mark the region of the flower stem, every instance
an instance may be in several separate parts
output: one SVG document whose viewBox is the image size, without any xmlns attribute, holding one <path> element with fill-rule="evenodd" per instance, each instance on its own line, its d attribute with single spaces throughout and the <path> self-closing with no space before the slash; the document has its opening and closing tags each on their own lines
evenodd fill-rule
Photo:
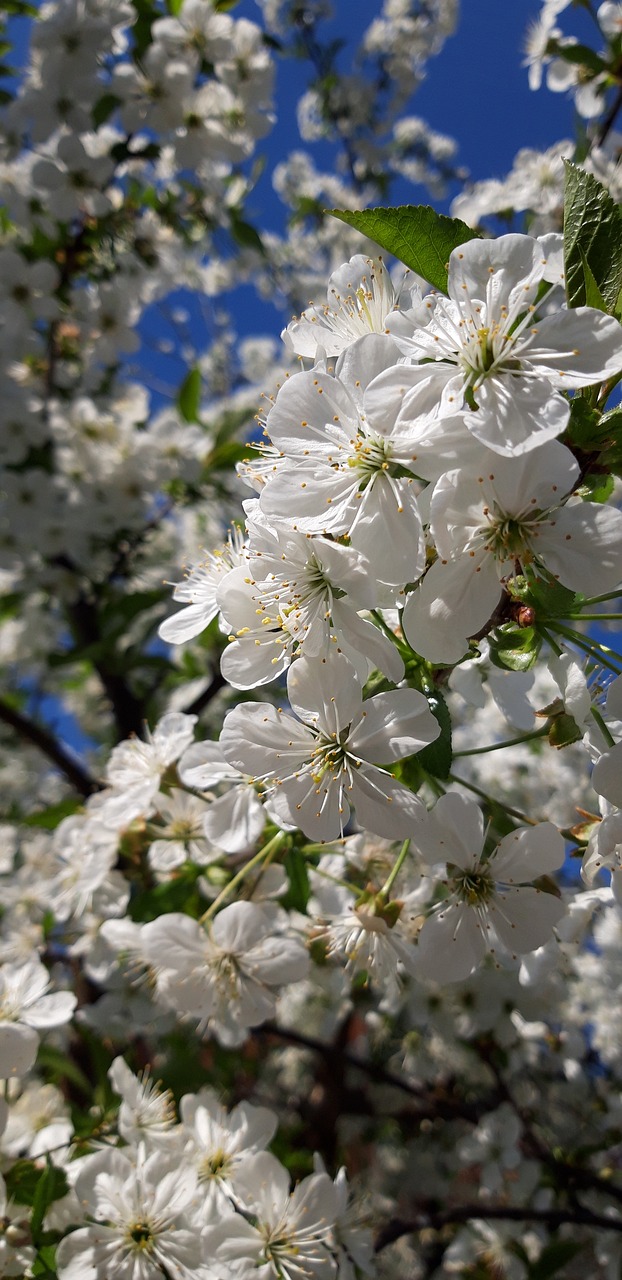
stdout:
<svg viewBox="0 0 622 1280">
<path fill-rule="evenodd" d="M 591 597 L 587 597 L 584 601 L 584 605 L 590 605 L 614 599 L 619 599 L 622 595 L 622 586 L 615 590 Z"/>
<path fill-rule="evenodd" d="M 380 891 L 383 896 L 388 896 L 392 887 L 407 856 L 411 841 L 409 837 L 403 843 L 397 858 Z"/>
<path fill-rule="evenodd" d="M 212 918 L 222 904 L 254 868 L 262 863 L 266 868 L 286 836 L 287 832 L 279 831 L 265 846 L 254 855 L 228 883 L 200 918 L 199 923 L 203 923 Z"/>
<path fill-rule="evenodd" d="M 407 652 L 406 644 L 399 639 L 387 624 L 379 610 L 371 608 L 370 613 L 384 634 L 399 651 L 403 654 Z"/>
<path fill-rule="evenodd" d="M 318 867 L 313 867 L 313 873 L 318 875 L 339 886 L 344 888 L 349 892 L 353 894 L 358 898 L 361 892 L 361 885 L 358 886 L 344 879 L 338 877 Z"/>
<path fill-rule="evenodd" d="M 592 716 L 598 725 L 609 747 L 614 747 L 616 744 L 615 740 L 606 724 L 602 715 L 596 707 L 592 705 L 590 709 Z"/>
<path fill-rule="evenodd" d="M 591 657 L 595 661 L 613 671 L 616 675 L 620 674 L 620 667 L 616 666 L 612 660 L 604 655 L 612 655 L 618 662 L 622 662 L 622 657 L 606 646 L 592 638 L 588 640 L 570 628 L 564 626 L 556 620 L 554 630 L 565 637 Z"/>
<path fill-rule="evenodd" d="M 563 655 L 563 649 L 543 626 L 540 627 L 540 632 L 555 654 L 559 657 Z"/>
<path fill-rule="evenodd" d="M 614 620 L 619 621 L 622 617 L 622 613 L 606 613 L 587 613 L 564 615 L 568 621 L 603 621 Z"/>
<path fill-rule="evenodd" d="M 517 737 L 488 745 L 484 747 L 468 749 L 457 751 L 453 753 L 454 759 L 457 758 L 483 754 L 531 741 L 543 737 L 548 731 L 548 725 L 544 725 L 539 728 L 528 733 Z"/>
<path fill-rule="evenodd" d="M 453 773 L 449 775 L 449 780 L 459 785 L 464 787 L 477 795 L 491 806 L 497 806 L 501 808 L 510 816 L 530 825 L 537 825 L 540 820 L 531 818 L 522 812 L 510 806 L 504 801 L 495 799 L 488 793 L 471 782 L 459 777 Z"/>
</svg>

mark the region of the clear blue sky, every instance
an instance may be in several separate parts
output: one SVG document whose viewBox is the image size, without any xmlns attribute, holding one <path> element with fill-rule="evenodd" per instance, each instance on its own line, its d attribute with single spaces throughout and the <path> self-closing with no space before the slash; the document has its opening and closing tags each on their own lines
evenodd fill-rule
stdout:
<svg viewBox="0 0 622 1280">
<path fill-rule="evenodd" d="M 412 113 L 425 119 L 432 128 L 454 137 L 459 145 L 457 161 L 468 169 L 472 180 L 503 175 L 510 169 L 515 153 L 523 146 L 543 148 L 573 134 L 573 106 L 568 96 L 550 93 L 545 87 L 535 93 L 529 90 L 526 70 L 522 65 L 524 36 L 530 20 L 540 14 L 539 0 L 462 0 L 457 33 L 447 40 L 439 56 L 429 61 L 427 78 L 412 100 Z M 277 126 L 261 146 L 273 163 L 299 143 L 292 107 L 304 86 L 304 64 L 277 57 Z M 381 0 L 333 0 L 335 20 L 321 29 L 345 40 L 350 47 L 381 9 Z M 572 8 L 560 15 L 561 28 L 593 44 L 596 29 L 588 15 Z M 398 197 L 412 203 L 427 199 L 422 189 L 405 183 Z M 243 0 L 232 12 L 257 20 L 258 5 L 252 0 Z M 352 14 L 356 12 L 356 33 L 352 31 Z M 347 47 L 342 54 L 342 64 L 347 65 Z"/>
<path fill-rule="evenodd" d="M 424 119 L 432 129 L 448 134 L 458 142 L 456 164 L 467 169 L 472 180 L 506 175 L 520 147 L 545 148 L 574 134 L 574 108 L 569 96 L 550 93 L 544 86 L 538 93 L 529 90 L 526 69 L 522 66 L 524 38 L 529 22 L 541 12 L 538 0 L 461 0 L 461 12 L 457 33 L 447 40 L 439 56 L 430 60 L 426 79 L 413 98 L 409 112 Z M 277 124 L 259 148 L 267 157 L 266 171 L 248 202 L 248 219 L 278 232 L 283 228 L 285 210 L 270 186 L 273 167 L 293 149 L 306 146 L 299 139 L 295 119 L 295 104 L 310 79 L 305 63 L 277 56 Z M 381 10 L 381 0 L 333 0 L 334 20 L 320 29 L 347 42 L 340 56 L 342 67 L 349 69 L 349 54 L 365 28 Z M 272 307 L 255 298 L 252 289 L 244 287 L 236 292 L 235 316 L 239 334 L 245 336 L 264 331 L 278 333 L 281 324 Z M 561 28 L 593 45 L 599 36 L 589 16 L 572 8 L 560 16 Z M 426 189 L 404 182 L 393 188 L 392 203 L 431 203 Z M 259 11 L 255 0 L 241 0 L 232 13 L 258 21 Z M 310 148 L 319 167 L 330 168 L 333 152 L 314 143 Z M 445 213 L 458 189 L 457 185 L 437 207 Z"/>
</svg>

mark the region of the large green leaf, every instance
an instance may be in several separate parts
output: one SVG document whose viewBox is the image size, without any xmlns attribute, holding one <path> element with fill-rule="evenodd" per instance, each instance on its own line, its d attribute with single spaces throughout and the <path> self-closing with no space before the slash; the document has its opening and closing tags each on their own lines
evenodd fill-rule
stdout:
<svg viewBox="0 0 622 1280">
<path fill-rule="evenodd" d="M 358 230 L 393 255 L 443 293 L 447 293 L 447 271 L 450 254 L 456 247 L 478 237 L 478 233 L 458 219 L 452 219 L 437 213 L 429 206 L 406 206 L 390 208 L 376 208 L 362 211 L 328 210 L 330 214 Z"/>
<path fill-rule="evenodd" d="M 565 161 L 566 175 L 564 209 L 564 241 L 566 288 L 570 307 L 589 305 L 595 297 L 600 296 L 607 310 L 614 314 L 622 287 L 622 215 L 618 206 L 600 182 L 571 162 Z"/>
<path fill-rule="evenodd" d="M 18 1203 L 33 1206 L 40 1220 L 37 1229 L 39 1229 L 46 1209 L 54 1200 L 61 1198 L 68 1192 L 68 1183 L 63 1170 L 50 1164 L 43 1170 L 33 1161 L 26 1159 L 19 1159 L 12 1166 L 5 1176 L 7 1191 L 12 1199 Z"/>
<path fill-rule="evenodd" d="M 452 726 L 450 713 L 446 701 L 439 691 L 426 694 L 429 707 L 440 727 L 441 732 L 438 738 L 418 753 L 417 761 L 426 771 L 434 776 L 442 779 L 447 778 L 451 770 L 452 758 Z"/>
</svg>

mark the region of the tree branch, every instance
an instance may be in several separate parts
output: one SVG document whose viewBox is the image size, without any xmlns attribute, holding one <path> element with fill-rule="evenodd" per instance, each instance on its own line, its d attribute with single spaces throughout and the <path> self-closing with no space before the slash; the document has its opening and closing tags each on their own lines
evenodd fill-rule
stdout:
<svg viewBox="0 0 622 1280">
<path fill-rule="evenodd" d="M 375 1252 L 379 1252 L 403 1236 L 426 1230 L 440 1231 L 448 1225 L 466 1223 L 477 1220 L 490 1221 L 538 1222 L 554 1229 L 564 1224 L 584 1225 L 603 1230 L 622 1233 L 622 1219 L 598 1214 L 578 1206 L 568 1209 L 544 1209 L 488 1204 L 482 1202 L 474 1204 L 457 1206 L 441 1212 L 421 1212 L 410 1221 L 391 1219 L 377 1236 L 374 1247 Z"/>
<path fill-rule="evenodd" d="M 225 687 L 226 682 L 219 669 L 214 675 L 205 689 L 184 709 L 184 713 L 197 715 L 207 706 L 221 689 Z"/>
<path fill-rule="evenodd" d="M 603 122 L 597 134 L 595 142 L 598 147 L 602 146 L 613 126 L 617 116 L 622 106 L 622 84 L 618 90 L 612 105 Z"/>
<path fill-rule="evenodd" d="M 127 738 L 134 734 L 140 736 L 144 728 L 146 716 L 143 704 L 133 693 L 124 675 L 113 669 L 104 656 L 90 659 L 111 704 L 119 739 Z M 81 646 L 86 647 L 100 643 L 102 639 L 97 608 L 83 593 L 66 606 L 66 612 L 75 638 Z"/>
<path fill-rule="evenodd" d="M 325 1043 L 293 1030 L 282 1028 L 272 1023 L 264 1023 L 255 1034 L 273 1037 L 309 1050 L 332 1062 L 337 1054 L 346 1066 L 359 1071 L 370 1078 L 375 1083 L 391 1087 L 427 1105 L 430 1115 L 446 1119 L 461 1118 L 476 1124 L 484 1112 L 498 1105 L 498 1094 L 488 1094 L 473 1105 L 451 1093 L 451 1082 L 437 1082 L 429 1088 L 412 1083 L 377 1063 L 360 1057 L 344 1048 L 339 1042 L 335 1045 Z"/>
<path fill-rule="evenodd" d="M 101 789 L 101 785 L 58 740 L 49 730 L 39 725 L 0 698 L 0 720 L 9 726 L 23 739 L 35 746 L 52 761 L 80 794 L 86 797 Z"/>
</svg>

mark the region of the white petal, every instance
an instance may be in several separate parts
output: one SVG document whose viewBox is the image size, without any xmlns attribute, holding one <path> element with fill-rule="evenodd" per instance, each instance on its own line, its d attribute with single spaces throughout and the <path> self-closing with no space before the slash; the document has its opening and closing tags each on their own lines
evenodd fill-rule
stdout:
<svg viewBox="0 0 622 1280">
<path fill-rule="evenodd" d="M 317 725 L 327 734 L 339 734 L 360 714 L 362 697 L 361 686 L 353 666 L 342 654 L 332 653 L 326 662 L 302 657 L 295 662 L 288 673 L 288 697 L 293 708 L 301 718 Z"/>
<path fill-rule="evenodd" d="M 414 829 L 425 815 L 425 806 L 410 790 L 391 776 L 366 765 L 362 766 L 354 772 L 351 796 L 358 824 L 364 829 L 388 839 L 405 839 L 413 835 Z"/>
<path fill-rule="evenodd" d="M 460 308 L 464 306 L 465 298 L 486 301 L 489 324 L 493 317 L 498 319 L 502 306 L 510 308 L 518 294 L 525 310 L 535 298 L 545 265 L 542 248 L 533 237 L 516 234 L 507 234 L 493 239 L 474 239 L 456 248 L 449 257 L 448 292 Z"/>
<path fill-rule="evenodd" d="M 531 827 L 518 830 L 510 833 L 502 839 L 489 865 L 495 879 L 512 884 L 522 884 L 558 869 L 563 864 L 565 853 L 563 840 L 557 829 L 552 823 L 544 822 Z"/>
<path fill-rule="evenodd" d="M 422 977 L 439 983 L 454 982 L 469 976 L 480 963 L 487 950 L 487 944 L 482 928 L 474 911 L 464 903 L 453 903 L 429 917 L 419 934 L 417 952 L 417 971 Z"/>
<path fill-rule="evenodd" d="M 423 579 L 419 587 L 408 596 L 403 615 L 404 630 L 410 643 L 417 653 L 434 662 L 449 663 L 458 662 L 468 648 L 468 636 L 475 635 L 487 622 L 499 600 L 501 590 L 493 558 L 485 554 L 482 561 L 463 556 L 451 561 L 436 561 Z"/>
<path fill-rule="evenodd" d="M 229 854 L 243 852 L 252 847 L 264 829 L 266 817 L 262 804 L 250 785 L 243 785 L 232 788 L 226 795 L 220 797 L 211 804 L 203 822 L 204 834 L 209 841 Z"/>
<path fill-rule="evenodd" d="M 593 788 L 598 794 L 603 796 L 612 804 L 618 807 L 622 807 L 622 741 L 602 755 L 595 765 L 591 780 Z"/>
<path fill-rule="evenodd" d="M 220 743 L 225 758 L 243 773 L 258 777 L 280 777 L 301 766 L 309 757 L 315 744 L 315 737 L 309 729 L 287 714 L 279 715 L 276 708 L 268 704 L 246 703 L 235 707 L 225 717 Z"/>
<path fill-rule="evenodd" d="M 367 760 L 377 764 L 388 764 L 401 758 L 415 753 L 436 739 L 440 733 L 440 728 L 423 694 L 410 688 L 376 695 L 363 703 L 363 714 L 354 727 L 348 742 L 348 749 Z"/>
<path fill-rule="evenodd" d="M 504 889 L 498 892 L 487 906 L 490 923 L 501 944 L 513 955 L 533 951 L 550 940 L 555 927 L 566 912 L 564 904 L 555 896 L 530 887 Z"/>
<path fill-rule="evenodd" d="M 450 862 L 465 869 L 474 867 L 479 861 L 484 837 L 483 815 L 477 804 L 458 793 L 450 792 L 440 798 L 428 815 L 427 821 L 415 832 L 414 841 L 417 849 L 427 861 L 433 864 L 439 862 Z"/>
<path fill-rule="evenodd" d="M 591 595 L 614 589 L 622 578 L 622 513 L 612 507 L 589 502 L 572 501 L 556 512 L 550 521 L 543 522 L 538 551 L 548 569 L 572 590 Z"/>
<path fill-rule="evenodd" d="M 21 1023 L 2 1021 L 0 1025 L 0 1079 L 7 1079 L 26 1074 L 33 1066 L 36 1058 L 39 1042 L 39 1038 L 35 1030 Z"/>
<path fill-rule="evenodd" d="M 552 385 L 564 389 L 580 388 L 608 378 L 622 369 L 622 328 L 616 319 L 590 307 L 579 307 L 561 311 L 540 321 L 537 326 L 538 334 L 528 352 L 529 362 L 545 372 Z"/>
<path fill-rule="evenodd" d="M 480 442 L 501 455 L 514 457 L 540 448 L 544 443 L 560 435 L 566 427 L 570 412 L 568 403 L 557 393 L 553 392 L 547 382 L 504 373 L 499 376 L 488 377 L 474 389 L 479 411 L 464 412 L 465 425 Z"/>
</svg>

